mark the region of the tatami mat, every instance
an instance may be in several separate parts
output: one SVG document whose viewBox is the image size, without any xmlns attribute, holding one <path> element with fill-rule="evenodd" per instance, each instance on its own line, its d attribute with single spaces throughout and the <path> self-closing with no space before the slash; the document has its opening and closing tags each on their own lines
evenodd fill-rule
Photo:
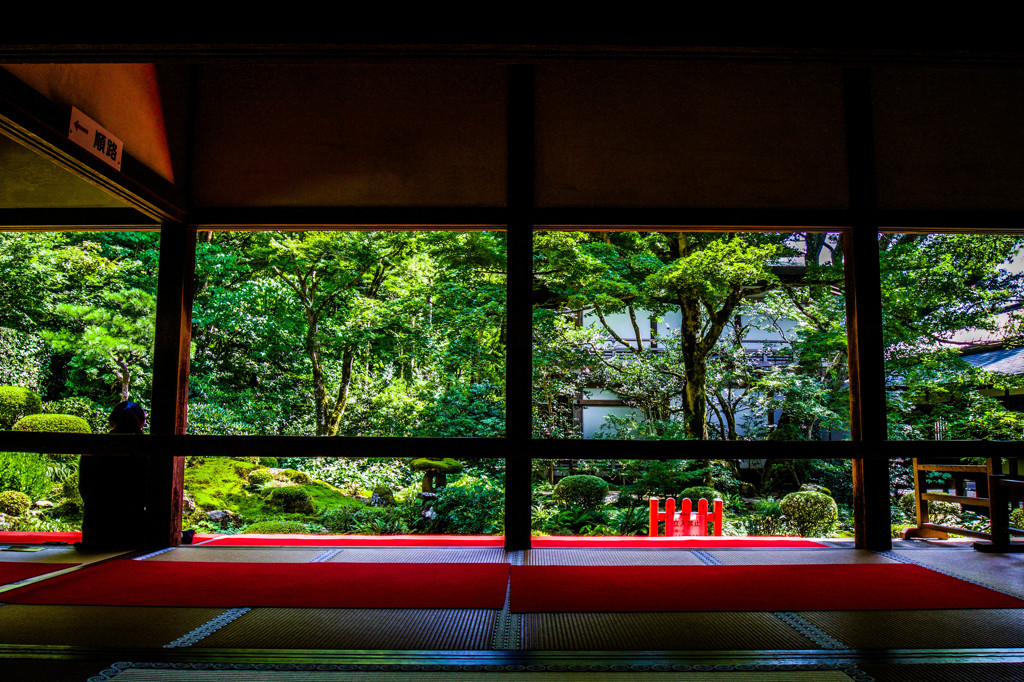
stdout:
<svg viewBox="0 0 1024 682">
<path fill-rule="evenodd" d="M 1024 609 L 940 609 L 935 610 L 877 611 L 807 611 L 799 614 L 808 621 L 853 649 L 953 649 L 976 648 L 1015 648 L 1024 646 Z"/>
<path fill-rule="evenodd" d="M 522 614 L 522 648 L 529 650 L 668 650 L 815 649 L 820 647 L 771 614 L 758 612 L 703 613 L 689 612 L 665 612 L 661 613 L 544 613 Z"/>
<path fill-rule="evenodd" d="M 324 553 L 324 549 L 312 548 L 220 547 L 190 547 L 186 546 L 139 557 L 143 561 L 221 562 L 226 563 L 305 563 L 311 561 Z"/>
<path fill-rule="evenodd" d="M 777 565 L 812 564 L 899 563 L 894 560 L 872 551 L 852 549 L 798 549 L 782 551 L 776 550 L 737 550 L 708 550 L 708 554 L 720 563 L 728 565 Z"/>
<path fill-rule="evenodd" d="M 498 611 L 482 609 L 364 609 L 258 608 L 252 610 L 194 645 L 200 647 L 303 649 L 406 649 L 429 650 L 489 649 Z"/>
<path fill-rule="evenodd" d="M 1024 662 L 986 663 L 967 663 L 946 662 L 926 664 L 866 664 L 859 666 L 864 673 L 879 682 L 1017 682 L 1024 679 Z"/>
<path fill-rule="evenodd" d="M 89 563 L 103 560 L 126 553 L 124 552 L 93 552 L 83 551 L 70 546 L 50 546 L 33 545 L 29 546 L 9 546 L 0 550 L 0 561 L 4 562 L 13 561 L 19 561 L 41 563 Z"/>
<path fill-rule="evenodd" d="M 195 546 L 191 547 L 179 547 L 144 557 L 145 561 L 258 562 L 294 562 L 298 563 L 318 561 L 365 563 L 503 563 L 508 560 L 504 548 L 385 548 L 363 547 L 349 548 L 257 547 L 213 546 Z"/>
<path fill-rule="evenodd" d="M 84 606 L 4 604 L 0 606 L 0 644 L 61 645 L 92 647 L 162 647 L 174 641 L 222 613 L 224 609 L 210 608 Z"/>
<path fill-rule="evenodd" d="M 326 560 L 332 562 L 389 563 L 507 563 L 507 554 L 503 548 L 345 548 Z"/>
<path fill-rule="evenodd" d="M 546 548 L 526 550 L 523 564 L 530 565 L 628 566 L 633 565 L 699 565 L 705 563 L 693 552 L 683 549 L 615 549 L 609 548 L 587 549 L 577 549 Z"/>
<path fill-rule="evenodd" d="M 325 681 L 348 682 L 390 682 L 395 679 L 425 682 L 467 682 L 484 679 L 489 682 L 635 682 L 639 679 L 652 682 L 680 681 L 685 682 L 750 682 L 791 680 L 795 682 L 849 682 L 852 678 L 841 670 L 796 670 L 789 668 L 772 671 L 770 666 L 765 666 L 757 671 L 716 670 L 712 672 L 702 670 L 644 671 L 621 670 L 596 672 L 574 669 L 545 671 L 528 669 L 504 670 L 502 665 L 450 670 L 401 671 L 395 668 L 379 670 L 367 670 L 367 666 L 359 666 L 358 670 L 331 670 L 321 665 L 317 670 L 260 670 L 258 679 L 270 682 L 314 682 Z M 168 667 L 161 669 L 146 667 L 128 667 L 114 676 L 103 678 L 116 682 L 193 682 L 198 679 L 210 682 L 251 682 L 253 670 L 213 670 L 208 667 L 192 669 L 172 669 Z"/>
<path fill-rule="evenodd" d="M 968 546 L 930 547 L 915 549 L 894 549 L 892 553 L 900 558 L 1000 590 L 1024 597 L 1024 553 L 1010 554 L 988 554 L 976 551 Z"/>
</svg>

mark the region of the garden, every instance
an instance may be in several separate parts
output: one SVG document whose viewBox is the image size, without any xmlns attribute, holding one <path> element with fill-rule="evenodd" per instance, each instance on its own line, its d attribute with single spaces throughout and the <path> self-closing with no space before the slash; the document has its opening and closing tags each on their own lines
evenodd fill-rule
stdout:
<svg viewBox="0 0 1024 682">
<path fill-rule="evenodd" d="M 649 498 L 722 498 L 725 535 L 851 536 L 852 498 L 850 462 L 828 459 L 828 441 L 848 438 L 849 418 L 842 242 L 836 233 L 548 232 L 534 235 L 533 437 L 579 441 L 568 460 L 534 460 L 532 530 L 537 535 L 647 535 Z M 503 232 L 202 231 L 197 248 L 188 421 L 191 434 L 501 438 L 505 428 L 505 241 Z M 112 405 L 129 398 L 149 410 L 159 233 L 125 232 L 0 233 L 0 429 L 101 433 Z M 1024 439 L 1022 376 L 991 371 L 969 361 L 974 352 L 1020 346 L 1022 287 L 1017 236 L 880 234 L 889 439 Z M 484 459 L 187 457 L 184 528 L 220 533 L 502 534 L 504 462 Z M 76 456 L 0 452 L 0 530 L 73 531 L 82 523 Z M 779 460 L 648 459 L 588 460 L 586 440 L 777 440 Z M 893 533 L 914 522 L 909 461 L 892 460 L 890 468 Z M 988 520 L 958 505 L 931 505 L 946 523 L 983 530 Z M 784 459 L 787 441 L 820 440 L 823 460 Z M 936 473 L 926 485 L 946 489 L 949 481 Z"/>
</svg>

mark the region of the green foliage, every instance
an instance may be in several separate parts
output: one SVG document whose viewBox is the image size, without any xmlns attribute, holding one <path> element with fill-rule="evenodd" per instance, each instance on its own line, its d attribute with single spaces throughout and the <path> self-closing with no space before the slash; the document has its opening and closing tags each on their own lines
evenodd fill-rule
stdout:
<svg viewBox="0 0 1024 682">
<path fill-rule="evenodd" d="M 578 506 L 561 509 L 549 517 L 540 527 L 543 532 L 556 535 L 616 535 L 616 530 L 609 526 L 611 515 L 609 511 L 597 509 L 585 509 Z"/>
<path fill-rule="evenodd" d="M 424 410 L 422 424 L 419 428 L 419 435 L 431 437 L 460 437 L 499 438 L 505 436 L 505 405 L 497 387 L 488 382 L 468 384 L 460 384 L 449 387 L 439 396 L 433 404 Z"/>
<path fill-rule="evenodd" d="M 309 532 L 308 526 L 302 522 L 291 520 L 267 520 L 253 523 L 243 528 L 242 533 L 259 534 L 305 534 Z"/>
<path fill-rule="evenodd" d="M 283 460 L 282 465 L 289 466 L 304 471 L 313 477 L 331 484 L 353 494 L 372 489 L 377 486 L 384 485 L 394 490 L 406 488 L 419 479 L 404 460 L 387 458 L 297 458 L 293 460 Z"/>
<path fill-rule="evenodd" d="M 780 501 L 773 498 L 763 498 L 757 500 L 754 506 L 754 513 L 745 520 L 745 527 L 748 534 L 755 536 L 770 536 L 785 535 L 787 531 L 787 526 Z"/>
<path fill-rule="evenodd" d="M 48 494 L 53 484 L 49 474 L 49 457 L 34 453 L 16 453 L 2 452 L 0 456 L 0 489 L 24 492 L 30 496 L 37 499 Z"/>
<path fill-rule="evenodd" d="M 315 503 L 310 493 L 301 487 L 286 486 L 272 488 L 266 496 L 265 501 L 267 508 L 277 512 L 310 515 L 317 513 Z"/>
<path fill-rule="evenodd" d="M 18 386 L 0 386 L 0 428 L 9 429 L 17 422 L 25 416 L 36 414 L 42 411 L 42 401 L 40 396 L 32 390 Z"/>
<path fill-rule="evenodd" d="M 1016 507 L 1010 514 L 1010 525 L 1019 529 L 1024 529 L 1024 508 L 1020 507 Z"/>
<path fill-rule="evenodd" d="M 603 504 L 609 489 L 608 483 L 599 477 L 588 475 L 575 475 L 562 478 L 554 488 L 553 499 L 564 509 L 570 509 L 576 507 L 586 510 L 594 510 Z"/>
<path fill-rule="evenodd" d="M 687 470 L 682 460 L 653 461 L 631 460 L 623 473 L 624 477 L 632 478 L 632 482 L 622 485 L 620 491 L 619 502 L 634 505 L 643 504 L 645 500 L 651 497 L 665 498 L 677 495 L 679 491 L 704 479 L 704 472 Z"/>
<path fill-rule="evenodd" d="M 21 516 L 31 507 L 32 499 L 22 491 L 5 490 L 0 493 L 0 513 L 13 516 Z"/>
<path fill-rule="evenodd" d="M 786 495 L 781 502 L 781 510 L 790 526 L 803 537 L 827 537 L 833 530 L 838 519 L 838 507 L 833 499 L 823 493 L 812 491 L 799 491 Z"/>
<path fill-rule="evenodd" d="M 274 468 L 278 468 L 279 464 L 278 458 L 274 457 L 259 457 L 258 464 L 263 467 Z"/>
<path fill-rule="evenodd" d="M 926 501 L 930 523 L 941 523 L 957 519 L 961 512 L 960 504 L 942 501 Z M 911 524 L 916 523 L 916 500 L 915 492 L 911 491 L 902 495 L 898 502 L 898 507 L 906 520 Z"/>
<path fill-rule="evenodd" d="M 504 491 L 500 485 L 496 485 L 487 479 L 464 475 L 457 481 L 440 490 L 433 505 L 433 510 L 436 515 L 427 532 L 433 533 L 474 534 L 499 534 L 503 532 L 504 522 Z"/>
<path fill-rule="evenodd" d="M 679 495 L 680 499 L 690 499 L 693 503 L 695 508 L 697 500 L 703 498 L 708 500 L 709 506 L 717 499 L 721 498 L 723 495 L 713 488 L 705 486 L 694 486 L 682 490 Z"/>
<path fill-rule="evenodd" d="M 363 507 L 356 510 L 352 516 L 348 532 L 364 535 L 397 535 L 410 533 L 415 513 L 414 508 L 410 505 L 389 507 Z"/>
<path fill-rule="evenodd" d="M 14 424 L 13 430 L 20 431 L 71 433 L 92 433 L 89 423 L 85 419 L 73 415 L 59 414 L 35 414 L 24 417 Z"/>
<path fill-rule="evenodd" d="M 42 406 L 42 412 L 48 414 L 61 414 L 72 415 L 84 419 L 89 425 L 93 433 L 101 433 L 106 431 L 108 427 L 108 419 L 110 410 L 105 408 L 88 398 L 79 396 L 75 396 L 53 401 L 45 401 Z"/>
</svg>

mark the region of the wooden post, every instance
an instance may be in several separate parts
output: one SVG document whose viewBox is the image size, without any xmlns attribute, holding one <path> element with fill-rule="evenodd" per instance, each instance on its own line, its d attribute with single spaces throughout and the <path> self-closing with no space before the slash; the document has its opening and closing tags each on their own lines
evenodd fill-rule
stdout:
<svg viewBox="0 0 1024 682">
<path fill-rule="evenodd" d="M 533 166 L 534 74 L 532 66 L 516 65 L 509 68 L 508 99 L 507 198 L 510 218 L 507 230 L 507 297 L 508 337 L 506 363 L 506 434 L 508 453 L 505 462 L 505 545 L 507 550 L 521 550 L 530 548 L 531 512 L 531 495 L 532 375 L 532 225 L 534 170 Z"/>
<path fill-rule="evenodd" d="M 150 416 L 151 434 L 184 434 L 186 425 L 192 302 L 195 256 L 195 230 L 182 224 L 165 224 L 161 231 L 159 263 L 153 381 L 153 395 Z M 149 456 L 147 460 L 146 503 L 146 519 L 141 544 L 142 548 L 160 548 L 179 545 L 181 536 L 184 456 Z"/>
<path fill-rule="evenodd" d="M 875 164 L 870 75 L 866 69 L 855 69 L 844 72 L 844 92 L 847 140 L 848 173 L 852 219 L 850 229 L 844 233 L 844 259 L 846 278 L 851 419 L 851 439 L 863 442 L 863 452 L 874 457 L 852 459 L 855 543 L 857 548 L 881 551 L 891 549 L 891 533 L 888 460 L 877 456 L 887 437 L 886 404 L 882 334 L 880 271 L 877 237 Z"/>
</svg>

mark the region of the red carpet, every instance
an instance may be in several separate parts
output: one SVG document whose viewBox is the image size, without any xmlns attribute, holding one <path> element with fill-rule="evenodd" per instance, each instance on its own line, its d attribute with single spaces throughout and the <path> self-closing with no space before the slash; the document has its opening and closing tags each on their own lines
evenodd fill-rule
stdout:
<svg viewBox="0 0 1024 682">
<path fill-rule="evenodd" d="M 443 547 L 504 547 L 504 536 L 444 535 L 387 535 L 379 536 L 357 535 L 239 534 L 218 536 L 202 544 L 206 546 L 214 545 L 249 546 L 350 546 Z"/>
<path fill-rule="evenodd" d="M 0 545 L 14 544 L 72 543 L 81 541 L 82 537 L 80 532 L 30 532 L 0 531 Z"/>
<path fill-rule="evenodd" d="M 0 585 L 4 585 L 33 577 L 79 565 L 75 563 L 38 563 L 19 561 L 1 561 L 0 566 Z"/>
<path fill-rule="evenodd" d="M 378 536 L 356 535 L 311 535 L 283 534 L 277 535 L 239 534 L 215 536 L 208 540 L 197 535 L 195 544 L 242 546 L 348 546 L 443 547 L 504 547 L 504 536 L 442 535 L 390 535 Z M 795 547 L 819 547 L 828 546 L 822 543 L 797 537 L 667 537 L 625 536 L 544 536 L 531 538 L 532 547 L 541 548 L 572 547 L 667 548 L 708 549 L 726 547 Z"/>
<path fill-rule="evenodd" d="M 3 602 L 35 604 L 241 607 L 248 606 L 386 608 L 500 608 L 504 605 L 509 565 L 501 563 L 460 564 L 280 563 L 235 563 L 142 561 L 122 559 L 102 563 L 3 594 Z"/>
<path fill-rule="evenodd" d="M 823 543 L 796 537 L 721 536 L 675 536 L 671 537 L 625 536 L 543 536 L 531 538 L 531 546 L 537 548 L 574 547 L 662 548 L 710 549 L 726 547 L 754 548 L 759 547 L 821 547 L 828 546 Z"/>
<path fill-rule="evenodd" d="M 645 566 L 511 566 L 511 611 L 519 612 L 777 611 L 978 608 L 1024 608 L 1022 600 L 912 564 L 875 564 L 809 565 L 761 565 Z"/>
</svg>

